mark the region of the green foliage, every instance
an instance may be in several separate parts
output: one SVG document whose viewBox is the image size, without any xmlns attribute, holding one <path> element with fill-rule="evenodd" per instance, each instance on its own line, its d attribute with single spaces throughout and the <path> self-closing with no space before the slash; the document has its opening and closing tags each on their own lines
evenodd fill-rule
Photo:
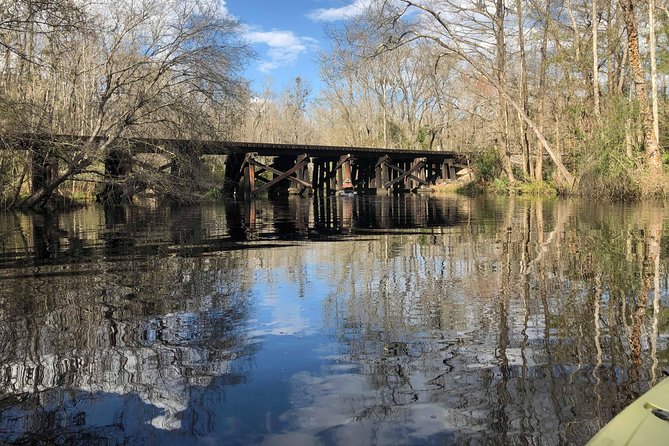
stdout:
<svg viewBox="0 0 669 446">
<path fill-rule="evenodd" d="M 497 151 L 493 149 L 487 148 L 480 151 L 474 161 L 473 168 L 476 178 L 481 181 L 490 182 L 498 178 L 502 171 L 502 167 L 501 160 Z"/>
<path fill-rule="evenodd" d="M 516 193 L 524 195 L 532 195 L 553 196 L 557 195 L 557 190 L 556 185 L 551 182 L 541 181 L 533 181 L 531 182 L 523 182 L 516 185 L 515 189 Z"/>
<path fill-rule="evenodd" d="M 420 148 L 424 150 L 430 150 L 430 145 L 433 139 L 434 134 L 434 130 L 427 126 L 421 126 L 418 131 L 416 138 L 416 140 Z"/>
<path fill-rule="evenodd" d="M 224 198 L 223 193 L 221 188 L 215 188 L 208 190 L 205 194 L 205 199 L 212 201 L 220 201 Z"/>
<path fill-rule="evenodd" d="M 499 194 L 509 194 L 511 190 L 509 181 L 505 178 L 495 178 L 489 186 L 489 190 L 494 193 Z"/>
<path fill-rule="evenodd" d="M 522 181 L 512 184 L 505 178 L 495 178 L 488 186 L 487 190 L 493 193 L 501 195 L 532 195 L 553 196 L 557 195 L 557 190 L 554 184 L 543 181 Z"/>
<path fill-rule="evenodd" d="M 419 145 L 422 149 L 426 149 L 426 146 L 429 139 L 428 136 L 428 131 L 426 127 L 420 127 L 418 131 L 417 138 L 416 138 Z"/>
<path fill-rule="evenodd" d="M 467 195 L 475 195 L 484 192 L 489 192 L 501 195 L 547 195 L 552 196 L 557 195 L 557 189 L 554 184 L 543 181 L 536 182 L 527 177 L 520 166 L 514 165 L 512 167 L 514 175 L 517 181 L 513 184 L 502 174 L 502 169 L 501 160 L 496 150 L 492 149 L 485 149 L 480 151 L 472 166 L 478 180 L 478 182 L 473 182 L 459 189 L 458 192 Z"/>
<path fill-rule="evenodd" d="M 455 192 L 459 194 L 472 197 L 473 196 L 484 194 L 488 190 L 480 182 L 472 181 L 458 188 Z"/>
<path fill-rule="evenodd" d="M 625 129 L 628 117 L 636 111 L 629 107 L 623 98 L 612 98 L 602 112 L 601 124 L 594 130 L 592 136 L 585 141 L 584 156 L 581 162 L 580 191 L 584 196 L 599 197 L 622 200 L 639 199 L 643 193 L 639 180 L 639 169 L 635 158 L 626 153 Z M 640 148 L 636 147 L 631 152 L 638 153 Z"/>
<path fill-rule="evenodd" d="M 531 181 L 525 173 L 523 169 L 520 165 L 514 164 L 512 166 L 512 172 L 516 180 L 522 182 Z"/>
</svg>

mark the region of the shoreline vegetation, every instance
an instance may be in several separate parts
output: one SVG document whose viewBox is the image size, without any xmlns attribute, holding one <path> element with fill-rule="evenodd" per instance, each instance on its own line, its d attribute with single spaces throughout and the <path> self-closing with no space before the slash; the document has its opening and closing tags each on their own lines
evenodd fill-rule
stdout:
<svg viewBox="0 0 669 446">
<path fill-rule="evenodd" d="M 669 197 L 669 154 L 665 149 L 669 136 L 669 9 L 633 0 L 511 1 L 453 3 L 448 1 L 372 0 L 347 18 L 327 25 L 328 46 L 319 53 L 321 89 L 314 92 L 308 80 L 298 77 L 283 87 L 267 82 L 260 91 L 252 91 L 244 69 L 255 59 L 247 28 L 218 3 L 189 0 L 104 0 L 93 5 L 71 0 L 16 0 L 0 13 L 0 208 L 47 209 L 93 198 L 105 203 L 128 203 L 146 198 L 185 203 L 220 196 L 223 161 L 159 148 L 151 156 L 134 157 L 132 167 L 124 170 L 123 160 L 131 151 L 121 143 L 132 137 L 357 146 L 451 151 L 471 154 L 476 183 L 461 187 L 465 193 L 486 192 L 521 194 L 575 195 L 614 200 L 642 200 Z M 12 135 L 40 135 L 39 141 L 19 151 L 12 144 Z M 55 135 L 86 135 L 76 143 L 63 143 Z M 105 169 L 113 152 L 117 176 Z M 36 160 L 45 167 L 37 176 L 30 169 Z"/>
</svg>

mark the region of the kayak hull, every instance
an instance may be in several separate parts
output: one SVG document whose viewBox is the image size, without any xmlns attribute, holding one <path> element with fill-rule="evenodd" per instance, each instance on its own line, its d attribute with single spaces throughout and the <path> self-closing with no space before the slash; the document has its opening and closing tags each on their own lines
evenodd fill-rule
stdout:
<svg viewBox="0 0 669 446">
<path fill-rule="evenodd" d="M 615 417 L 588 442 L 587 446 L 603 446 L 652 445 L 669 444 L 669 378 L 666 378 L 636 400 Z"/>
</svg>

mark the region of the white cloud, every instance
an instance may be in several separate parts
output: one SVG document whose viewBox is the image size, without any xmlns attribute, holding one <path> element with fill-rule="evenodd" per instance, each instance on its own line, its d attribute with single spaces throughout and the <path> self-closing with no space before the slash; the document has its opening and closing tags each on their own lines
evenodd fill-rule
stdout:
<svg viewBox="0 0 669 446">
<path fill-rule="evenodd" d="M 361 15 L 373 2 L 373 0 L 354 0 L 353 2 L 345 6 L 336 8 L 320 8 L 311 12 L 306 16 L 315 21 L 334 21 L 343 20 Z"/>
<path fill-rule="evenodd" d="M 245 39 L 252 44 L 263 44 L 267 46 L 266 59 L 261 62 L 258 67 L 260 72 L 267 73 L 277 68 L 294 63 L 298 58 L 302 54 L 317 47 L 318 42 L 314 38 L 298 36 L 291 31 L 285 30 L 262 31 L 255 28 L 249 28 L 244 34 Z"/>
</svg>

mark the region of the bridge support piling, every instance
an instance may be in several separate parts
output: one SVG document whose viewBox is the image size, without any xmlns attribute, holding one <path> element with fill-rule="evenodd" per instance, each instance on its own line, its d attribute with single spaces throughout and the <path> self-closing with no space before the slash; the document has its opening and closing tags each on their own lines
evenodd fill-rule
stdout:
<svg viewBox="0 0 669 446">
<path fill-rule="evenodd" d="M 241 188 L 242 196 L 245 198 L 250 198 L 254 195 L 255 191 L 255 154 L 251 153 L 246 155 L 244 164 L 242 181 Z"/>
<path fill-rule="evenodd" d="M 341 166 L 343 164 L 342 157 L 339 162 L 335 169 L 336 169 L 335 191 L 337 191 L 341 190 L 341 186 L 343 182 L 343 172 Z"/>
<path fill-rule="evenodd" d="M 417 158 L 412 162 L 408 162 L 404 161 L 400 163 L 400 167 L 387 163 L 385 164 L 394 171 L 391 179 L 383 185 L 386 187 L 394 187 L 395 192 L 403 192 L 407 186 L 413 190 L 421 186 L 429 186 L 429 183 L 422 178 L 420 173 L 416 173 L 425 166 L 426 160 L 425 158 Z"/>
<path fill-rule="evenodd" d="M 349 153 L 345 155 L 341 156 L 337 165 L 337 192 L 348 191 L 353 191 L 352 173 L 351 165 L 352 157 Z"/>
<path fill-rule="evenodd" d="M 311 181 L 312 187 L 314 194 L 319 194 L 321 193 L 319 185 L 320 181 L 320 177 L 322 169 L 322 163 L 320 159 L 312 159 L 312 177 Z"/>
<path fill-rule="evenodd" d="M 280 173 L 272 172 L 272 181 L 278 177 L 283 172 L 289 169 L 294 165 L 295 157 L 289 156 L 276 156 L 270 166 L 271 167 Z M 269 194 L 275 196 L 287 196 L 289 192 L 289 182 L 282 182 L 280 181 L 270 186 L 268 190 Z"/>
<path fill-rule="evenodd" d="M 437 180 L 439 179 L 439 173 L 440 175 L 438 163 L 434 161 L 433 161 L 428 164 L 427 180 L 430 184 L 435 185 L 437 184 Z"/>
<path fill-rule="evenodd" d="M 336 189 L 336 161 L 326 161 L 325 165 L 326 169 L 325 179 L 326 193 L 327 195 L 331 195 L 335 193 Z"/>
<path fill-rule="evenodd" d="M 239 154 L 231 154 L 226 157 L 225 166 L 225 174 L 223 188 L 223 194 L 227 196 L 232 196 L 237 188 L 243 173 L 244 156 Z"/>
<path fill-rule="evenodd" d="M 293 190 L 297 190 L 299 194 L 304 189 L 311 189 L 312 185 L 308 180 L 308 167 L 310 160 L 306 153 L 298 157 L 294 164 L 284 171 L 282 171 L 275 167 L 278 163 L 280 166 L 292 164 L 288 161 L 279 158 L 278 156 L 272 166 L 268 166 L 261 163 L 256 160 L 252 160 L 250 164 L 261 168 L 274 174 L 273 179 L 254 189 L 251 195 L 267 191 L 273 192 L 277 190 L 280 183 L 281 186 L 280 192 L 285 190 L 288 194 L 291 190 L 287 188 L 289 180 L 297 185 Z"/>
<path fill-rule="evenodd" d="M 441 164 L 441 177 L 444 181 L 449 180 L 451 179 L 450 174 L 450 170 L 448 160 L 444 160 Z"/>
<path fill-rule="evenodd" d="M 387 195 L 389 191 L 385 186 L 385 184 L 389 179 L 389 175 L 388 168 L 386 162 L 389 156 L 384 156 L 379 158 L 375 165 L 375 169 L 376 185 L 375 189 L 377 195 Z"/>
<path fill-rule="evenodd" d="M 312 164 L 311 160 L 312 159 L 305 154 L 305 159 L 302 166 L 297 168 L 296 174 L 296 178 L 303 183 L 296 183 L 296 188 L 297 194 L 301 196 L 305 194 L 311 195 L 314 186 L 308 187 L 305 185 L 310 185 L 309 180 L 309 165 Z"/>
<path fill-rule="evenodd" d="M 374 164 L 368 159 L 358 159 L 353 166 L 352 177 L 352 181 L 355 188 L 358 192 L 367 194 L 370 190 L 370 188 L 375 179 L 375 173 Z"/>
<path fill-rule="evenodd" d="M 321 195 L 328 195 L 332 193 L 334 189 L 334 184 L 336 172 L 332 161 L 325 158 L 314 158 L 312 166 L 313 170 L 312 179 L 313 177 L 312 183 L 313 193 Z"/>
</svg>

